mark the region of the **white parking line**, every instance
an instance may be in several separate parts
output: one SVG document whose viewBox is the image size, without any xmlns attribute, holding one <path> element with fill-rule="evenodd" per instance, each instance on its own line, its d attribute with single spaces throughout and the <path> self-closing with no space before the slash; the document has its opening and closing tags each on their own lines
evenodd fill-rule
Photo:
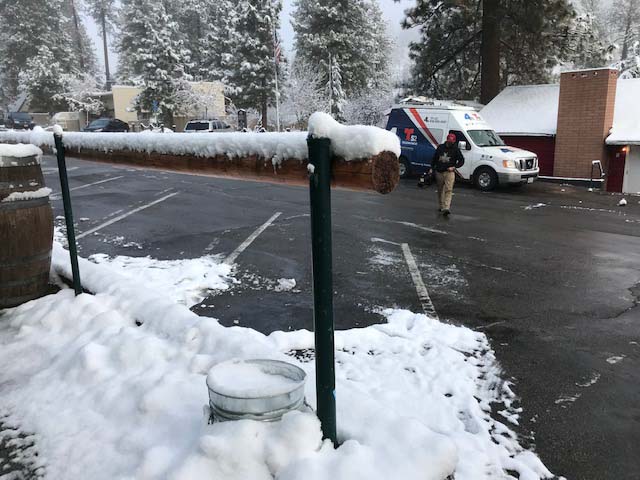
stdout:
<svg viewBox="0 0 640 480">
<path fill-rule="evenodd" d="M 143 205 L 124 213 L 105 222 L 87 231 L 80 234 L 76 237 L 78 240 L 89 235 L 98 231 L 123 219 L 133 214 L 141 211 L 166 200 L 178 194 L 180 192 L 175 192 Z"/>
<path fill-rule="evenodd" d="M 86 184 L 71 188 L 68 190 L 73 191 L 80 190 L 86 188 L 97 185 L 116 180 L 125 177 L 123 176 L 116 176 L 118 177 L 113 177 L 98 181 L 92 183 Z M 51 200 L 58 200 L 62 198 L 62 193 L 56 193 L 49 196 Z"/>
<path fill-rule="evenodd" d="M 417 264 L 408 244 L 402 243 L 401 247 L 414 284 L 416 289 L 417 294 L 422 306 L 424 313 L 431 317 L 438 320 L 438 316 L 434 306 L 431 300 L 427 289 L 424 283 Z"/>
<path fill-rule="evenodd" d="M 263 224 L 258 228 L 227 257 L 224 261 L 224 263 L 229 264 L 233 264 L 239 255 L 267 228 L 283 213 L 281 212 L 277 212 Z"/>
<path fill-rule="evenodd" d="M 46 167 L 41 170 L 43 170 L 43 174 L 46 175 L 56 173 L 58 172 L 58 168 L 52 167 Z M 76 167 L 71 167 L 67 168 L 67 172 L 79 169 L 79 167 L 75 166 Z"/>
</svg>

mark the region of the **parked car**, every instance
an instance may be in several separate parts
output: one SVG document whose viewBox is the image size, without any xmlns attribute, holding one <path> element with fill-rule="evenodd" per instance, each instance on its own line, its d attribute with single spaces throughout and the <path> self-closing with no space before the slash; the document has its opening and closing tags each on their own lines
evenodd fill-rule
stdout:
<svg viewBox="0 0 640 480">
<path fill-rule="evenodd" d="M 13 129 L 32 129 L 36 125 L 33 119 L 29 113 L 23 112 L 12 112 L 9 113 L 5 122 L 5 127 Z"/>
<path fill-rule="evenodd" d="M 460 177 L 465 180 L 473 181 L 478 188 L 484 191 L 492 190 L 499 184 L 521 184 L 534 182 L 539 174 L 538 159 L 535 153 L 506 145 L 489 124 L 487 124 L 473 108 L 455 105 L 436 106 L 417 104 L 401 104 L 390 112 L 386 128 L 398 136 L 401 144 L 400 173 L 403 178 L 411 174 L 422 174 L 430 169 L 433 156 L 437 147 L 449 133 L 455 134 L 466 163 L 458 171 Z"/>
<path fill-rule="evenodd" d="M 88 126 L 83 129 L 84 132 L 129 132 L 129 125 L 125 122 L 118 119 L 110 118 L 100 118 L 91 122 Z"/>
<path fill-rule="evenodd" d="M 229 131 L 231 130 L 231 126 L 224 122 L 218 119 L 206 120 L 192 120 L 187 123 L 184 130 L 185 133 L 197 133 L 220 132 Z"/>
</svg>

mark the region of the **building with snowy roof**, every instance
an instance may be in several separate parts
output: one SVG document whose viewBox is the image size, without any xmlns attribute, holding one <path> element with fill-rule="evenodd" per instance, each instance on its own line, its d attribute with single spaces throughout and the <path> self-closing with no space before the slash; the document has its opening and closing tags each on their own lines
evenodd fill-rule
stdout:
<svg viewBox="0 0 640 480">
<path fill-rule="evenodd" d="M 599 169 L 593 167 L 599 162 L 605 174 L 606 189 L 613 192 L 640 193 L 640 118 L 636 110 L 640 102 L 640 79 L 618 79 L 618 70 L 607 68 L 564 72 L 560 84 L 546 85 L 516 86 L 508 87 L 481 110 L 482 115 L 495 129 L 507 143 L 537 153 L 541 170 L 541 176 L 566 180 L 589 181 L 592 175 L 599 173 Z"/>
</svg>

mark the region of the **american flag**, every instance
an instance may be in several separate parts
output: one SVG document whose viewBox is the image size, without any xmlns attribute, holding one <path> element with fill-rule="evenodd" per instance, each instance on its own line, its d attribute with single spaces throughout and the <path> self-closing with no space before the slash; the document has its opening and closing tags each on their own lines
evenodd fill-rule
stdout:
<svg viewBox="0 0 640 480">
<path fill-rule="evenodd" d="M 280 59 L 282 51 L 280 41 L 276 32 L 274 32 L 273 40 L 274 42 L 274 60 L 276 65 L 280 64 Z"/>
</svg>

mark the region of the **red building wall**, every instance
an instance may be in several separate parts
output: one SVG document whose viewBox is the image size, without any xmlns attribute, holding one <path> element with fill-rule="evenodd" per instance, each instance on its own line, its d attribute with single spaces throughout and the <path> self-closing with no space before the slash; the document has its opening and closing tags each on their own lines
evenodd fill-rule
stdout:
<svg viewBox="0 0 640 480">
<path fill-rule="evenodd" d="M 500 135 L 506 144 L 536 153 L 539 158 L 540 176 L 553 176 L 554 169 L 555 149 L 555 137 L 551 136 L 518 136 Z"/>
</svg>

